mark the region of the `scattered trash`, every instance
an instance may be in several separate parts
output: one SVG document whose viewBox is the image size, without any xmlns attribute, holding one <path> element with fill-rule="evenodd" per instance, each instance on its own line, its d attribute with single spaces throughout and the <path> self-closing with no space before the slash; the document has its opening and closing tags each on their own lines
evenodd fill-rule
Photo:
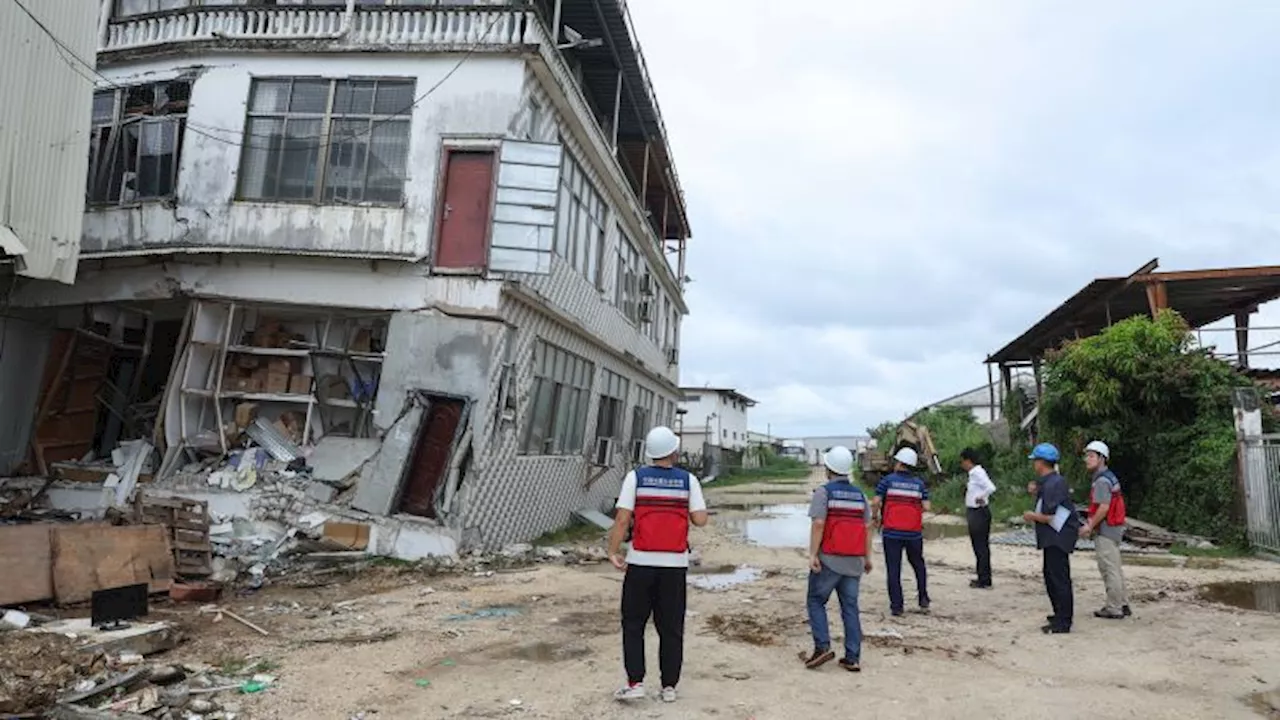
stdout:
<svg viewBox="0 0 1280 720">
<path fill-rule="evenodd" d="M 263 691 L 268 688 L 268 684 L 252 680 L 249 680 L 240 685 L 239 688 L 240 692 L 244 694 L 255 694 Z"/>
<path fill-rule="evenodd" d="M 16 610 L 7 610 L 0 618 L 0 629 L 16 629 L 20 630 L 26 628 L 31 622 L 31 617 L 26 613 Z"/>
<path fill-rule="evenodd" d="M 449 659 L 444 659 L 440 664 L 441 666 L 446 667 L 456 667 L 456 662 Z"/>
<path fill-rule="evenodd" d="M 431 682 L 426 679 L 419 679 L 415 681 L 415 685 L 420 688 L 425 688 L 430 686 Z"/>
</svg>

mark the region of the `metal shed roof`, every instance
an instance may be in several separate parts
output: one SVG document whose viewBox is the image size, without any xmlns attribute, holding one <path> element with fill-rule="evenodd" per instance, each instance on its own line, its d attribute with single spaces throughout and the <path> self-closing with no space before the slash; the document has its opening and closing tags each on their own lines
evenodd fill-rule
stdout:
<svg viewBox="0 0 1280 720">
<path fill-rule="evenodd" d="M 1138 315 L 1151 316 L 1152 294 L 1160 287 L 1165 296 L 1164 305 L 1178 312 L 1192 328 L 1199 328 L 1241 312 L 1251 311 L 1260 305 L 1280 297 L 1280 266 L 1266 266 L 1163 272 L 1153 272 L 1158 262 L 1154 260 L 1128 277 L 1107 277 L 1094 280 L 1011 342 L 987 358 L 987 363 L 1031 362 L 1068 340 L 1096 334 L 1113 323 Z"/>
</svg>

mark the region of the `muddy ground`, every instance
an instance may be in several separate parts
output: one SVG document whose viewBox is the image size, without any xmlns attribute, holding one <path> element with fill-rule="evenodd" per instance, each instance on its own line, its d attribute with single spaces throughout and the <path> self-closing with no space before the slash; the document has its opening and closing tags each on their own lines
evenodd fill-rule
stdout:
<svg viewBox="0 0 1280 720">
<path fill-rule="evenodd" d="M 750 545 L 739 535 L 752 512 L 732 506 L 803 502 L 809 489 L 802 484 L 709 489 L 714 522 L 692 536 L 707 569 L 745 564 L 761 569 L 757 579 L 714 591 L 690 588 L 685 671 L 679 703 L 620 706 L 609 695 L 622 679 L 617 609 L 622 576 L 605 563 L 567 567 L 550 564 L 488 576 L 436 577 L 384 568 L 351 582 L 316 588 L 272 588 L 227 605 L 271 632 L 267 638 L 227 619 L 216 624 L 184 607 L 161 608 L 185 626 L 190 640 L 170 654 L 179 660 L 231 665 L 255 659 L 266 661 L 279 681 L 262 694 L 236 697 L 245 718 L 288 720 L 456 718 L 781 718 L 841 714 L 856 704 L 861 717 L 1008 718 L 1255 718 L 1267 710 L 1264 694 L 1280 685 L 1280 615 L 1235 609 L 1203 599 L 1201 585 L 1229 580 L 1280 581 L 1280 564 L 1251 559 L 1228 560 L 1211 568 L 1128 566 L 1134 618 L 1123 622 L 1096 620 L 1091 612 L 1101 605 L 1102 589 L 1091 552 L 1078 552 L 1072 561 L 1078 624 L 1070 636 L 1044 636 L 1038 631 L 1048 610 L 1036 551 L 999 545 L 994 550 L 995 590 L 970 590 L 971 552 L 964 536 L 927 542 L 933 614 L 890 618 L 880 562 L 864 584 L 861 601 L 866 642 L 861 675 L 848 674 L 832 664 L 816 672 L 802 669 L 796 654 L 810 646 L 804 610 L 805 560 L 800 549 Z M 648 652 L 656 682 L 656 639 L 651 630 Z M 832 600 L 833 630 L 840 626 Z"/>
</svg>

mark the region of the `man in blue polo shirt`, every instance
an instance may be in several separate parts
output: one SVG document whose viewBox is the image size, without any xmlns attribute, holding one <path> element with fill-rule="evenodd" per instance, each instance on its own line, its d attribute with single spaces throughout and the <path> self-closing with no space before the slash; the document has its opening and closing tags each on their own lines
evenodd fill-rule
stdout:
<svg viewBox="0 0 1280 720">
<path fill-rule="evenodd" d="M 917 452 L 909 447 L 904 447 L 894 454 L 895 470 L 878 482 L 872 504 L 880 518 L 891 612 L 893 616 L 901 616 L 904 611 L 904 600 L 901 579 L 902 556 L 904 551 L 916 577 L 918 605 L 922 612 L 929 612 L 930 602 L 927 590 L 927 575 L 923 552 L 923 513 L 930 510 L 929 494 L 924 481 L 914 474 L 919 461 Z"/>
<path fill-rule="evenodd" d="M 1043 577 L 1053 612 L 1048 618 L 1048 623 L 1041 628 L 1044 633 L 1061 634 L 1071 632 L 1074 606 L 1072 582 L 1070 572 L 1070 554 L 1074 551 L 1080 523 L 1066 481 L 1057 471 L 1060 454 L 1057 448 L 1048 442 L 1036 445 L 1029 457 L 1039 479 L 1027 488 L 1036 494 L 1037 500 L 1035 509 L 1024 513 L 1024 520 L 1035 525 L 1037 548 L 1043 551 Z"/>
</svg>

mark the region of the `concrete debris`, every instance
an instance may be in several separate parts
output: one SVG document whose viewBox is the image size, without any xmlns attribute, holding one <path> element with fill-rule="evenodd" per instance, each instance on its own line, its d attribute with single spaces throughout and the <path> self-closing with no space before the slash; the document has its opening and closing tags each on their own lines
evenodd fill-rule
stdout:
<svg viewBox="0 0 1280 720">
<path fill-rule="evenodd" d="M 6 610 L 0 618 L 0 630 L 5 629 L 14 629 L 19 630 L 27 628 L 31 624 L 32 618 L 27 614 L 17 610 Z"/>
<path fill-rule="evenodd" d="M 172 624 L 167 622 L 137 623 L 123 629 L 103 631 L 93 628 L 89 618 L 78 618 L 52 622 L 30 628 L 25 632 L 60 635 L 72 640 L 80 651 L 91 653 L 100 653 L 110 656 L 122 656 L 127 654 L 137 656 L 140 663 L 142 657 L 173 649 L 178 644 L 178 632 Z"/>
</svg>

